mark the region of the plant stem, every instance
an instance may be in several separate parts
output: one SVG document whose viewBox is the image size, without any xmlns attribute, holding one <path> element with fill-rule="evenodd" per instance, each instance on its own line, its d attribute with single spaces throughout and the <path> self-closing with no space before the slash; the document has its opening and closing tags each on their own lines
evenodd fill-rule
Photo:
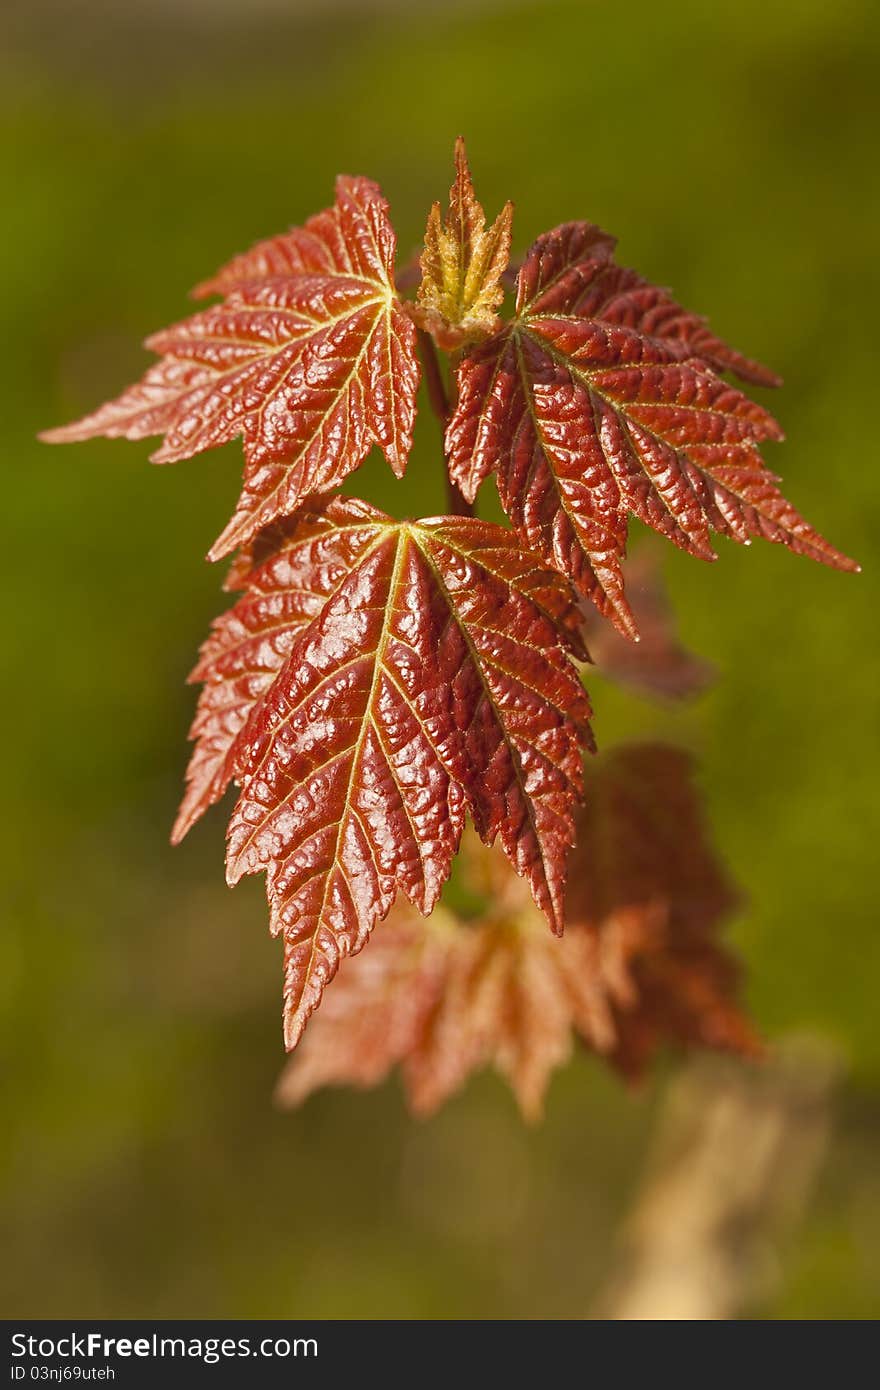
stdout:
<svg viewBox="0 0 880 1390">
<path fill-rule="evenodd" d="M 418 343 L 424 367 L 426 385 L 431 406 L 439 421 L 444 433 L 450 417 L 450 404 L 446 386 L 433 340 L 429 334 L 420 329 L 418 333 Z M 457 485 L 449 475 L 448 470 L 444 469 L 446 480 L 448 505 L 451 515 L 473 516 L 473 507 L 465 498 Z"/>
</svg>

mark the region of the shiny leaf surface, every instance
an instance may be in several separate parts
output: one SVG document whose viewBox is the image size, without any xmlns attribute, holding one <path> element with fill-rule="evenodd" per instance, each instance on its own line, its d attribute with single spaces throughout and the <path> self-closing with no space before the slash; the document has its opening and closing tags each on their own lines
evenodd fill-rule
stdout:
<svg viewBox="0 0 880 1390">
<path fill-rule="evenodd" d="M 588 703 L 565 648 L 578 649 L 578 616 L 563 583 L 520 547 L 510 532 L 488 523 L 455 517 L 401 525 L 362 503 L 339 499 L 304 515 L 280 549 L 249 575 L 245 594 L 214 630 L 195 675 L 207 681 L 194 728 L 198 741 L 177 835 L 235 778 L 243 786 L 229 834 L 229 878 L 266 869 L 273 928 L 285 936 L 287 1040 L 292 1047 L 343 954 L 358 950 L 401 888 L 422 913 L 430 912 L 447 875 L 468 812 L 487 842 L 497 839 L 555 930 L 561 929 L 564 859 L 573 837 L 573 809 L 581 782 L 581 749 L 588 744 Z"/>
<path fill-rule="evenodd" d="M 374 443 L 380 446 L 398 477 L 404 472 L 411 444 L 418 376 L 414 327 L 396 297 L 394 286 L 395 237 L 378 186 L 363 178 L 339 178 L 335 205 L 283 238 L 264 243 L 223 269 L 198 292 L 226 292 L 227 300 L 149 338 L 146 345 L 163 356 L 141 382 L 79 422 L 42 435 L 48 442 L 67 442 L 105 435 L 137 439 L 164 433 L 164 443 L 152 458 L 159 463 L 177 461 L 242 436 L 245 456 L 244 484 L 234 517 L 212 549 L 211 558 L 221 558 L 278 517 L 290 513 L 312 493 L 329 490 L 360 465 Z"/>
<path fill-rule="evenodd" d="M 344 544 L 355 547 L 367 513 L 355 502 L 340 498 L 299 511 L 294 522 L 277 523 L 260 533 L 250 548 L 239 555 L 229 574 L 227 588 L 248 590 L 233 608 L 216 620 L 189 680 L 203 685 L 190 735 L 196 744 L 187 773 L 187 790 L 171 837 L 177 844 L 205 810 L 222 796 L 235 774 L 230 752 L 241 729 L 285 662 L 297 637 L 320 611 L 324 601 L 337 588 L 346 570 L 340 555 Z"/>
<path fill-rule="evenodd" d="M 450 474 L 470 500 L 487 474 L 495 471 L 502 502 L 523 540 L 561 570 L 628 637 L 637 631 L 625 594 L 621 567 L 630 513 L 693 555 L 712 560 L 711 532 L 745 542 L 757 535 L 839 568 L 857 568 L 812 529 L 779 492 L 756 447 L 761 441 L 782 439 L 780 428 L 769 414 L 715 374 L 727 368 L 752 381 L 771 384 L 776 378 L 711 335 L 703 320 L 682 310 L 669 296 L 613 262 L 613 239 L 587 223 L 569 223 L 537 239 L 518 275 L 516 319 L 470 352 L 458 368 L 458 405 L 447 432 Z"/>
</svg>

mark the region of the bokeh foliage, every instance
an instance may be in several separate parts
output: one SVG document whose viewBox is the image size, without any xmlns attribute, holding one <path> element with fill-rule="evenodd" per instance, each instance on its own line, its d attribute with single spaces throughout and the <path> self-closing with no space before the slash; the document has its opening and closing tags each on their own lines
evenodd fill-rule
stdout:
<svg viewBox="0 0 880 1390">
<path fill-rule="evenodd" d="M 406 1119 L 399 1094 L 319 1096 L 296 1116 L 276 1114 L 269 1097 L 281 1057 L 277 1012 L 278 948 L 266 938 L 259 886 L 223 887 L 220 815 L 173 854 L 166 843 L 181 780 L 193 694 L 182 683 L 217 601 L 221 573 L 201 562 L 237 496 L 239 446 L 165 470 L 146 467 L 147 446 L 105 442 L 54 452 L 33 436 L 111 395 L 141 368 L 140 337 L 186 313 L 185 290 L 232 253 L 326 204 L 338 169 L 377 177 L 389 196 L 403 251 L 417 248 L 428 203 L 448 188 L 453 136 L 466 134 L 479 193 L 491 216 L 513 196 L 517 247 L 563 218 L 589 216 L 619 234 L 621 258 L 709 315 L 717 331 L 786 376 L 774 402 L 789 442 L 767 452 L 799 510 L 866 567 L 858 579 L 817 568 L 774 547 L 723 545 L 715 567 L 669 553 L 666 568 L 687 641 L 720 670 L 717 688 L 687 710 L 658 709 L 594 683 L 599 740 L 671 735 L 698 751 L 717 838 L 751 901 L 733 933 L 750 967 L 750 1004 L 767 1034 L 812 1029 L 839 1044 L 849 1069 L 832 1150 L 816 1201 L 761 1314 L 828 1317 L 875 1312 L 880 1273 L 878 938 L 872 861 L 878 840 L 876 687 L 880 484 L 874 459 L 877 266 L 878 12 L 870 0 L 743 0 L 735 6 L 576 3 L 297 11 L 249 6 L 55 8 L 44 1 L 11 17 L 0 70 L 4 205 L 2 262 L 7 686 L 0 1001 L 7 1067 L 2 1148 L 8 1315 L 581 1316 L 589 1305 L 638 1170 L 664 1079 L 631 1096 L 584 1058 L 553 1084 L 544 1128 L 524 1133 L 507 1094 L 487 1077 L 426 1126 Z M 354 486 L 397 515 L 442 508 L 436 429 L 427 417 L 404 485 L 372 459 Z"/>
</svg>

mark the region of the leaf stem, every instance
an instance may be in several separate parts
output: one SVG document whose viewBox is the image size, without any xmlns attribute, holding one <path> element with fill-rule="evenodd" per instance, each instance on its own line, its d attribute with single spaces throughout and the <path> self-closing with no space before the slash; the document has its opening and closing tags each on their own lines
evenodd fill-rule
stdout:
<svg viewBox="0 0 880 1390">
<path fill-rule="evenodd" d="M 440 421 L 441 429 L 445 432 L 451 413 L 448 393 L 433 340 L 429 334 L 419 328 L 418 333 L 418 342 L 424 368 L 426 385 L 431 406 Z M 451 514 L 461 516 L 473 516 L 473 506 L 466 499 L 457 485 L 448 473 L 448 469 L 444 468 L 446 480 L 448 508 Z"/>
</svg>

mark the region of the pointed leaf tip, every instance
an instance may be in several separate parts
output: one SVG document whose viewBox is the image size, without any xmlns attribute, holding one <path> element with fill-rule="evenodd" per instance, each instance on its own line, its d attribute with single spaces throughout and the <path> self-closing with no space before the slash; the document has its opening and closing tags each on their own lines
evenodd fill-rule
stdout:
<svg viewBox="0 0 880 1390">
<path fill-rule="evenodd" d="M 452 350 L 490 335 L 499 324 L 496 311 L 504 296 L 502 278 L 509 260 L 513 206 L 509 201 L 487 231 L 484 210 L 476 198 L 463 137 L 458 137 L 455 144 L 456 177 L 450 189 L 449 206 L 444 220 L 439 202 L 434 203 L 429 214 L 421 263 L 422 279 L 413 313 L 420 327 L 431 333 L 443 349 Z"/>
</svg>

